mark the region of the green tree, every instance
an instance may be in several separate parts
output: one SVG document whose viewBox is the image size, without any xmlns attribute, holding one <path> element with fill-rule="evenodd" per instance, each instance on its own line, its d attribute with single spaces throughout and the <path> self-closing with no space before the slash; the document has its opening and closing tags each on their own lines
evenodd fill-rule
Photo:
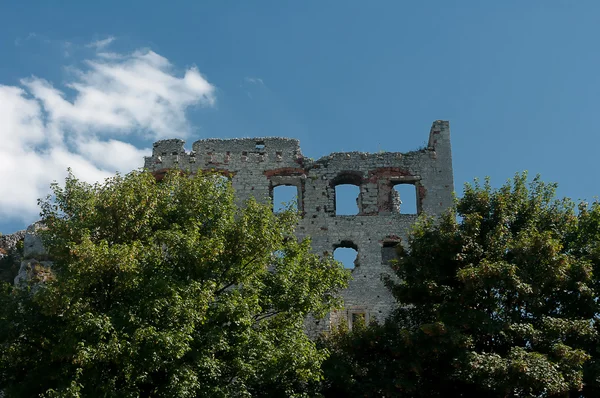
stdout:
<svg viewBox="0 0 600 398">
<path fill-rule="evenodd" d="M 17 247 L 6 250 L 7 249 L 0 248 L 0 282 L 12 283 L 17 275 L 20 266 L 22 242 L 21 240 L 20 244 L 21 248 Z"/>
<path fill-rule="evenodd" d="M 538 176 L 528 185 L 526 174 L 517 174 L 514 180 L 495 190 L 488 184 L 466 184 L 463 196 L 452 210 L 439 219 L 423 217 L 414 228 L 407 247 L 394 267 L 397 277 L 387 281 L 400 306 L 394 315 L 382 326 L 374 325 L 351 333 L 337 332 L 326 342 L 333 353 L 324 366 L 328 380 L 324 392 L 331 397 L 351 384 L 356 387 L 346 396 L 444 396 L 537 397 L 560 396 L 598 396 L 598 301 L 600 266 L 600 206 L 581 203 L 578 209 L 571 200 L 555 198 L 555 185 L 542 183 Z"/>
<path fill-rule="evenodd" d="M 43 283 L 30 282 L 28 286 L 12 287 L 4 283 L 0 297 L 0 387 L 11 397 L 66 397 L 95 396 L 102 397 L 297 396 L 310 395 L 310 388 L 322 378 L 320 366 L 327 354 L 304 334 L 304 320 L 308 314 L 322 316 L 339 303 L 337 292 L 347 284 L 348 273 L 332 258 L 322 258 L 311 252 L 309 240 L 299 241 L 293 235 L 298 216 L 290 211 L 275 215 L 268 206 L 249 200 L 242 209 L 235 206 L 231 185 L 218 176 L 206 174 L 190 177 L 170 172 L 160 183 L 148 172 L 135 171 L 91 186 L 69 175 L 63 188 L 54 183 L 52 196 L 40 201 L 42 220 L 47 227 L 42 237 L 53 263 L 50 277 L 46 276 Z"/>
</svg>

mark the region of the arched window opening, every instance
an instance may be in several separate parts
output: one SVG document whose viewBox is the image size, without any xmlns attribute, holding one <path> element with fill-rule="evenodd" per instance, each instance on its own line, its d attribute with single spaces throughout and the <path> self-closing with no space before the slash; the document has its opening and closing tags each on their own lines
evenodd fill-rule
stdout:
<svg viewBox="0 0 600 398">
<path fill-rule="evenodd" d="M 298 209 L 298 187 L 291 185 L 280 185 L 273 187 L 272 197 L 273 201 L 273 210 L 275 213 L 279 213 L 285 210 L 291 205 L 292 210 L 297 211 Z"/>
<path fill-rule="evenodd" d="M 330 183 L 334 190 L 335 204 L 335 215 L 356 215 L 361 213 L 361 206 L 360 187 L 362 183 L 362 173 L 355 171 L 343 171 L 336 176 Z"/>
<path fill-rule="evenodd" d="M 360 212 L 359 203 L 360 188 L 355 185 L 345 184 L 335 185 L 335 203 L 336 215 L 355 215 Z"/>
<path fill-rule="evenodd" d="M 393 186 L 392 195 L 392 206 L 393 210 L 402 214 L 418 214 L 418 207 L 417 202 L 418 202 L 416 186 L 413 184 L 397 184 Z"/>
<path fill-rule="evenodd" d="M 358 265 L 358 247 L 354 243 L 347 241 L 343 241 L 339 244 L 334 246 L 334 250 L 333 255 L 334 255 L 334 259 L 342 263 L 345 269 L 353 270 Z"/>
</svg>

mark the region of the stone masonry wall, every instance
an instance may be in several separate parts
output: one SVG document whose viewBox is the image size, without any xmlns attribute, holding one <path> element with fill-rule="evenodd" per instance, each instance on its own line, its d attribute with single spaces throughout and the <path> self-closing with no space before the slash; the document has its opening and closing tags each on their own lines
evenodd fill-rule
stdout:
<svg viewBox="0 0 600 398">
<path fill-rule="evenodd" d="M 280 185 L 290 185 L 298 188 L 298 207 L 302 215 L 297 232 L 299 238 L 311 236 L 313 248 L 317 253 L 332 253 L 336 247 L 352 247 L 358 250 L 357 266 L 352 270 L 352 281 L 344 293 L 345 309 L 310 327 L 311 334 L 328 328 L 340 318 L 346 318 L 350 325 L 356 313 L 368 320 L 385 318 L 395 306 L 393 298 L 382 282 L 381 275 L 392 273 L 387 260 L 394 257 L 393 245 L 406 241 L 408 231 L 418 215 L 399 213 L 400 199 L 393 187 L 397 184 L 414 184 L 418 211 L 437 216 L 452 205 L 454 192 L 449 122 L 435 120 L 430 131 L 427 148 L 407 153 L 380 153 L 374 154 L 358 152 L 334 153 L 314 161 L 303 156 L 297 139 L 283 138 L 208 139 L 196 141 L 190 153 L 184 150 L 184 141 L 176 139 L 159 141 L 154 144 L 152 156 L 145 158 L 145 167 L 159 177 L 170 169 L 180 169 L 192 172 L 200 170 L 213 170 L 231 178 L 239 204 L 251 196 L 267 203 L 272 197 L 273 188 Z M 353 216 L 336 216 L 335 185 L 352 184 L 361 188 L 358 199 L 359 213 Z"/>
</svg>

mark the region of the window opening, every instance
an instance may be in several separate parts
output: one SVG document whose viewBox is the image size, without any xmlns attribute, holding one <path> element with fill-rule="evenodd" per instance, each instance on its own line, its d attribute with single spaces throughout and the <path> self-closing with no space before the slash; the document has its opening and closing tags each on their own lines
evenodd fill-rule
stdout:
<svg viewBox="0 0 600 398">
<path fill-rule="evenodd" d="M 358 200 L 360 192 L 360 188 L 358 186 L 349 184 L 341 184 L 335 186 L 335 195 L 336 215 L 355 215 L 359 213 L 359 205 Z"/>
<path fill-rule="evenodd" d="M 273 210 L 276 214 L 285 211 L 290 205 L 293 211 L 298 211 L 298 189 L 296 186 L 288 185 L 281 185 L 273 187 Z"/>
<path fill-rule="evenodd" d="M 271 253 L 271 263 L 268 265 L 267 270 L 268 272 L 273 273 L 276 271 L 277 265 L 285 256 L 285 252 L 282 250 L 276 250 Z"/>
<path fill-rule="evenodd" d="M 354 327 L 358 322 L 359 323 L 365 324 L 366 315 L 363 311 L 362 313 L 352 313 L 351 316 L 351 321 Z"/>
<path fill-rule="evenodd" d="M 276 258 L 280 258 L 278 259 L 284 258 L 285 254 L 286 253 L 282 250 L 277 250 L 272 253 L 272 255 Z"/>
<path fill-rule="evenodd" d="M 265 143 L 262 141 L 258 141 L 257 143 L 256 141 L 255 149 L 258 150 L 263 150 L 265 147 Z"/>
<path fill-rule="evenodd" d="M 358 264 L 358 248 L 351 242 L 346 241 L 342 241 L 340 244 L 335 246 L 333 254 L 334 255 L 334 259 L 342 263 L 345 269 L 354 269 Z"/>
<path fill-rule="evenodd" d="M 382 264 L 390 265 L 394 264 L 391 262 L 399 258 L 397 250 L 400 243 L 395 241 L 389 241 L 387 242 L 383 242 L 383 245 L 381 249 Z"/>
<path fill-rule="evenodd" d="M 359 324 L 366 325 L 370 322 L 370 317 L 368 312 L 364 309 L 359 309 L 355 308 L 349 310 L 347 316 L 348 327 L 351 331 L 354 326 L 358 326 Z"/>
<path fill-rule="evenodd" d="M 392 195 L 392 206 L 394 210 L 402 214 L 417 214 L 417 197 L 416 186 L 412 184 L 398 184 L 393 187 Z"/>
<path fill-rule="evenodd" d="M 231 181 L 229 177 L 224 175 L 215 174 L 214 177 L 214 178 L 219 186 L 223 187 L 227 187 L 230 185 Z"/>
</svg>

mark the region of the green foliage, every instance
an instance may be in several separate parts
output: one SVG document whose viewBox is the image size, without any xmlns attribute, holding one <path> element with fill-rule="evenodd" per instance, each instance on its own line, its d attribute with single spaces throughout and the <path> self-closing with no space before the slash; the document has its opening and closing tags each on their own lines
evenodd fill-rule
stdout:
<svg viewBox="0 0 600 398">
<path fill-rule="evenodd" d="M 53 261 L 53 277 L 34 289 L 32 285 L 16 288 L 3 284 L 0 296 L 0 386 L 10 397 L 69 397 L 92 396 L 114 397 L 281 396 L 306 396 L 323 376 L 320 367 L 328 352 L 318 348 L 303 332 L 304 319 L 309 313 L 320 317 L 339 303 L 336 293 L 346 285 L 348 276 L 341 266 L 330 258 L 322 259 L 311 252 L 309 240 L 299 242 L 293 235 L 298 216 L 289 211 L 274 215 L 269 207 L 250 200 L 242 210 L 235 207 L 231 185 L 212 175 L 183 176 L 172 172 L 158 183 L 150 173 L 137 171 L 91 186 L 69 175 L 63 188 L 53 184 L 53 195 L 40 202 L 45 230 L 42 237 Z"/>
<path fill-rule="evenodd" d="M 22 240 L 17 243 L 16 247 L 8 250 L 0 249 L 0 283 L 7 283 L 12 284 L 14 280 L 18 273 L 20 266 L 20 261 L 22 256 L 23 244 Z"/>
<path fill-rule="evenodd" d="M 326 343 L 333 353 L 325 365 L 326 375 L 325 394 L 331 396 L 346 388 L 344 396 L 439 396 L 540 397 L 573 395 L 598 396 L 600 376 L 598 357 L 598 301 L 600 266 L 600 204 L 581 204 L 578 209 L 569 199 L 555 200 L 555 185 L 542 183 L 538 176 L 528 185 L 526 174 L 517 174 L 513 181 L 496 190 L 488 184 L 466 184 L 463 198 L 458 199 L 453 210 L 440 219 L 422 218 L 414 228 L 406 251 L 394 267 L 397 278 L 386 281 L 401 305 L 394 316 L 384 325 L 332 336 Z"/>
</svg>

